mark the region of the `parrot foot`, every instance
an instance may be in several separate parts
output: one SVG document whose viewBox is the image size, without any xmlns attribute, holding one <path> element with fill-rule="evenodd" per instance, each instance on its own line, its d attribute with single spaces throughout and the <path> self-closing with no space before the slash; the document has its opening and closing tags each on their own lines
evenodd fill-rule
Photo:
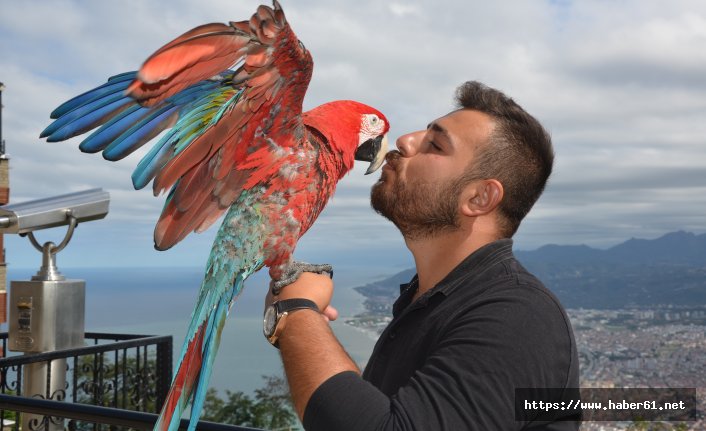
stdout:
<svg viewBox="0 0 706 431">
<path fill-rule="evenodd" d="M 285 270 L 282 276 L 279 280 L 273 282 L 272 287 L 272 292 L 274 295 L 278 295 L 282 288 L 296 281 L 303 272 L 309 272 L 321 274 L 326 274 L 333 278 L 333 269 L 331 264 L 311 264 L 306 262 L 294 261 Z"/>
</svg>

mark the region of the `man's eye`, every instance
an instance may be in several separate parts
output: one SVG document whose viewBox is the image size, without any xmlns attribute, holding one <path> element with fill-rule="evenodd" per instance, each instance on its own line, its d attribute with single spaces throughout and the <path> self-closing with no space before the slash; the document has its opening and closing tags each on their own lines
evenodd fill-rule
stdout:
<svg viewBox="0 0 706 431">
<path fill-rule="evenodd" d="M 431 140 L 430 145 L 435 151 L 441 151 L 441 147 L 440 147 L 432 141 Z"/>
</svg>

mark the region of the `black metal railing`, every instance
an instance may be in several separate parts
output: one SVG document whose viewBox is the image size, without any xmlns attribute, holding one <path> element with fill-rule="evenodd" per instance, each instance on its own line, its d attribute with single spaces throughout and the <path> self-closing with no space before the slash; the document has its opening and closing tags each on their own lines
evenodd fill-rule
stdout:
<svg viewBox="0 0 706 431">
<path fill-rule="evenodd" d="M 56 419 L 69 419 L 67 429 L 72 430 L 83 428 L 76 424 L 91 424 L 95 428 L 103 429 L 107 425 L 110 430 L 125 429 L 152 430 L 157 419 L 158 414 L 125 410 L 81 404 L 73 404 L 57 401 L 39 399 L 6 395 L 0 395 L 0 410 L 12 411 L 44 415 Z M 253 428 L 227 425 L 204 421 L 199 421 L 195 429 L 199 431 L 263 431 Z M 188 430 L 188 420 L 182 419 L 178 430 Z"/>
<path fill-rule="evenodd" d="M 153 428 L 169 388 L 172 371 L 172 337 L 98 333 L 85 333 L 85 347 L 42 353 L 7 356 L 8 333 L 0 333 L 0 345 L 3 356 L 0 360 L 0 431 L 11 430 L 20 431 L 22 421 L 30 431 L 73 430 L 115 430 L 130 429 L 149 430 Z M 43 366 L 46 373 L 46 390 L 38 394 L 24 394 L 23 377 L 32 366 Z M 256 431 L 255 429 L 200 421 L 196 429 L 204 431 Z M 66 378 L 63 386 L 57 389 L 52 386 L 52 370 L 65 370 Z M 188 420 L 181 420 L 180 429 L 187 429 Z"/>
<path fill-rule="evenodd" d="M 170 384 L 172 371 L 172 338 L 168 336 L 152 336 L 94 333 L 85 333 L 86 346 L 50 352 L 7 357 L 7 334 L 0 335 L 3 357 L 0 361 L 0 394 L 77 404 L 84 404 L 132 411 L 157 413 L 165 398 Z M 46 389 L 40 393 L 24 394 L 23 379 L 32 368 L 36 371 L 38 366 L 46 375 Z M 0 411 L 0 429 L 4 430 L 7 422 L 14 421 L 14 430 L 19 429 L 19 416 L 16 412 Z M 29 428 L 38 430 L 51 428 L 52 416 L 36 416 L 29 423 Z M 56 374 L 61 374 L 60 387 L 56 387 Z"/>
</svg>

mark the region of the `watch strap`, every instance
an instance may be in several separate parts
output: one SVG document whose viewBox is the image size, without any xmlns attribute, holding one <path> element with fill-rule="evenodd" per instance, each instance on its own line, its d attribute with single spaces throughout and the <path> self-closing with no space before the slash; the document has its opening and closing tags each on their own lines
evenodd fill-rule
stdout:
<svg viewBox="0 0 706 431">
<path fill-rule="evenodd" d="M 302 298 L 294 298 L 277 301 L 272 304 L 276 315 L 276 320 L 274 329 L 272 335 L 265 335 L 270 343 L 277 348 L 279 348 L 279 337 L 281 333 L 286 325 L 286 318 L 289 313 L 296 310 L 305 309 L 312 309 L 319 313 L 319 309 L 315 302 Z"/>
<path fill-rule="evenodd" d="M 294 298 L 290 299 L 281 300 L 276 302 L 276 307 L 278 314 L 295 310 L 302 309 L 312 309 L 318 312 L 320 311 L 316 303 L 308 299 L 300 298 Z"/>
</svg>

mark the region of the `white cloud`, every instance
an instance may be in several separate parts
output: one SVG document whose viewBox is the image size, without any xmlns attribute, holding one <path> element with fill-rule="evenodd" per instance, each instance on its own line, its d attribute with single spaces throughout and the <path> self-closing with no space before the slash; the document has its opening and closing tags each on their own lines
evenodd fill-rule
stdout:
<svg viewBox="0 0 706 431">
<path fill-rule="evenodd" d="M 421 9 L 416 5 L 405 3 L 392 2 L 387 4 L 390 11 L 394 15 L 400 17 L 404 17 L 410 15 L 421 15 Z"/>
</svg>

